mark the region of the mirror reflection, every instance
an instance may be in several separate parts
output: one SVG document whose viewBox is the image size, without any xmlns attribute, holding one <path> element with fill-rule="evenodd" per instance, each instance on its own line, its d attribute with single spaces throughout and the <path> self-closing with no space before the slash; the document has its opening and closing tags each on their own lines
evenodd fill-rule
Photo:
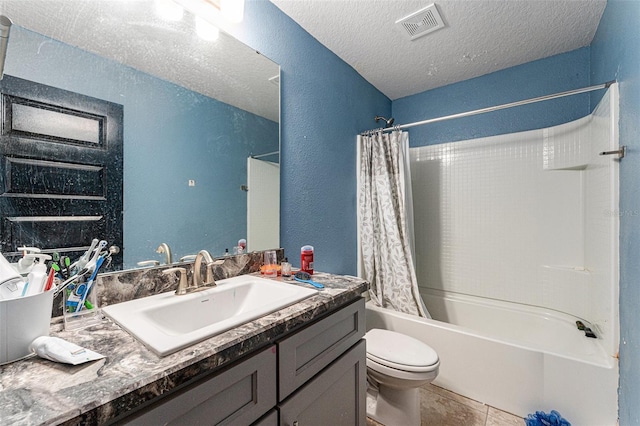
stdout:
<svg viewBox="0 0 640 426">
<path fill-rule="evenodd" d="M 122 267 L 126 268 L 176 261 L 205 249 L 216 257 L 232 251 L 245 238 L 248 251 L 279 247 L 279 66 L 223 32 L 215 42 L 202 39 L 195 34 L 194 16 L 186 12 L 180 21 L 167 21 L 154 14 L 154 1 L 50 0 L 1 0 L 0 12 L 13 20 L 4 70 L 6 75 L 122 106 Z M 42 249 L 54 249 L 65 240 L 63 232 L 40 241 Z M 71 154 L 61 149 L 48 151 L 61 155 L 55 160 L 67 164 L 76 164 Z M 35 149 L 31 155 L 21 152 L 22 156 L 42 162 L 41 151 Z M 99 238 L 118 244 L 110 235 L 91 235 L 86 239 Z M 14 241 L 14 251 L 21 245 L 33 246 L 27 235 L 27 241 Z M 5 228 L 8 214 L 0 210 Z M 2 237 L 5 241 L 7 232 L 3 228 Z"/>
</svg>

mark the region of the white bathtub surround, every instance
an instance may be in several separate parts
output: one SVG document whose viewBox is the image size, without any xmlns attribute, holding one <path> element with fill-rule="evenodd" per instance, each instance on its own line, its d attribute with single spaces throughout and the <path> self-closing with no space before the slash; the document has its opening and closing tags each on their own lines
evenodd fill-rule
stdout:
<svg viewBox="0 0 640 426">
<path fill-rule="evenodd" d="M 428 313 L 420 296 L 417 281 L 411 248 L 412 244 L 411 214 L 412 208 L 408 151 L 408 133 L 399 131 L 389 134 L 377 133 L 366 136 L 358 136 L 358 151 L 359 155 L 358 172 L 358 224 L 361 253 L 361 276 L 370 282 L 370 297 L 377 305 L 428 318 Z"/>
<path fill-rule="evenodd" d="M 618 149 L 618 103 L 617 84 L 612 84 L 593 113 L 581 119 L 550 128 L 410 149 L 415 218 L 416 255 L 418 283 L 421 289 L 435 289 L 543 307 L 575 315 L 591 323 L 603 347 L 610 356 L 616 356 L 619 341 L 618 318 L 618 227 L 620 214 L 618 204 L 618 177 L 619 161 L 616 156 L 600 156 L 599 152 Z"/>
<path fill-rule="evenodd" d="M 369 302 L 367 306 L 367 328 L 383 328 L 405 334 L 425 342 L 437 352 L 440 359 L 439 374 L 434 384 L 480 402 L 523 417 L 538 410 L 548 412 L 553 409 L 557 410 L 574 425 L 589 426 L 615 425 L 617 417 L 617 360 L 606 353 L 598 339 L 588 339 L 572 325 L 575 317 L 540 308 L 470 296 L 466 296 L 430 290 L 424 295 L 434 319 L 421 318 L 380 308 Z"/>
<path fill-rule="evenodd" d="M 615 156 L 600 156 L 600 152 L 618 150 L 618 95 L 616 83 L 610 87 L 592 114 L 579 120 L 546 129 L 410 149 L 414 205 L 417 273 L 420 291 L 434 319 L 426 319 L 367 304 L 367 327 L 391 330 L 422 340 L 438 353 L 441 363 L 435 385 L 523 417 L 536 411 L 557 410 L 573 424 L 588 426 L 616 425 L 617 417 L 619 321 L 618 314 L 619 257 L 618 253 L 619 215 L 618 192 L 619 159 Z M 591 326 L 599 338 L 587 338 L 574 324 L 579 319 Z"/>
</svg>

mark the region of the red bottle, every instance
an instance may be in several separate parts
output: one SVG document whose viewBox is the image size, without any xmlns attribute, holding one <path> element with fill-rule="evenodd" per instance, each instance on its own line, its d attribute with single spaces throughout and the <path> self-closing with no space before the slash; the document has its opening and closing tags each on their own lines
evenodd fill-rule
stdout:
<svg viewBox="0 0 640 426">
<path fill-rule="evenodd" d="M 301 260 L 300 264 L 301 266 L 301 270 L 310 274 L 313 274 L 314 270 L 314 246 L 306 245 L 301 248 Z"/>
</svg>

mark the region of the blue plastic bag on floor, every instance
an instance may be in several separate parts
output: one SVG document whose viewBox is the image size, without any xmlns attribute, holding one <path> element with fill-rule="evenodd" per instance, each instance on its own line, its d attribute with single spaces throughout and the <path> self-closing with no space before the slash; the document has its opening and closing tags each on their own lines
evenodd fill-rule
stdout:
<svg viewBox="0 0 640 426">
<path fill-rule="evenodd" d="M 572 426 L 569 422 L 561 416 L 559 412 L 553 410 L 548 414 L 542 411 L 538 411 L 534 414 L 530 414 L 524 419 L 526 426 Z"/>
</svg>

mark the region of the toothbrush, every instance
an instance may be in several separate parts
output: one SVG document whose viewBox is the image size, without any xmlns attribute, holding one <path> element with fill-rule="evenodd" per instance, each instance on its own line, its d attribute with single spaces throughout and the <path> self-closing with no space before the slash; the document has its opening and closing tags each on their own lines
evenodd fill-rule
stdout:
<svg viewBox="0 0 640 426">
<path fill-rule="evenodd" d="M 74 303 L 78 303 L 75 306 L 75 312 L 79 311 L 83 305 L 93 279 L 97 273 L 99 266 L 104 261 L 104 257 L 100 256 L 102 249 L 106 247 L 107 243 L 105 240 L 101 240 L 95 250 L 93 256 L 86 264 L 83 269 L 84 274 L 90 274 L 89 282 L 83 286 L 81 285 L 77 287 L 72 297 L 68 298 L 69 306 L 73 306 Z"/>
<path fill-rule="evenodd" d="M 46 283 L 43 291 L 49 291 L 53 285 L 55 270 L 52 268 L 50 268 L 49 273 L 47 277 Z"/>
<path fill-rule="evenodd" d="M 66 280 L 61 283 L 60 286 L 56 287 L 54 291 L 54 298 L 64 290 L 68 286 L 75 281 L 80 277 L 86 275 L 89 271 L 85 268 L 80 271 L 76 273 L 72 276 Z"/>
<path fill-rule="evenodd" d="M 71 265 L 69 269 L 73 269 L 77 268 L 77 270 L 82 270 L 85 266 L 90 260 L 91 254 L 100 241 L 101 240 L 95 239 L 93 239 L 90 248 L 75 262 Z"/>
<path fill-rule="evenodd" d="M 86 269 L 92 273 L 93 273 L 96 268 L 97 259 L 100 257 L 101 252 L 107 245 L 107 241 L 103 240 L 101 240 L 95 250 L 93 256 L 84 266 L 84 269 Z"/>
<path fill-rule="evenodd" d="M 88 294 L 91 290 L 99 269 L 105 260 L 105 256 L 100 256 L 96 262 L 96 266 L 87 283 L 83 294 L 76 308 L 76 312 L 81 311 L 85 304 Z"/>
</svg>

